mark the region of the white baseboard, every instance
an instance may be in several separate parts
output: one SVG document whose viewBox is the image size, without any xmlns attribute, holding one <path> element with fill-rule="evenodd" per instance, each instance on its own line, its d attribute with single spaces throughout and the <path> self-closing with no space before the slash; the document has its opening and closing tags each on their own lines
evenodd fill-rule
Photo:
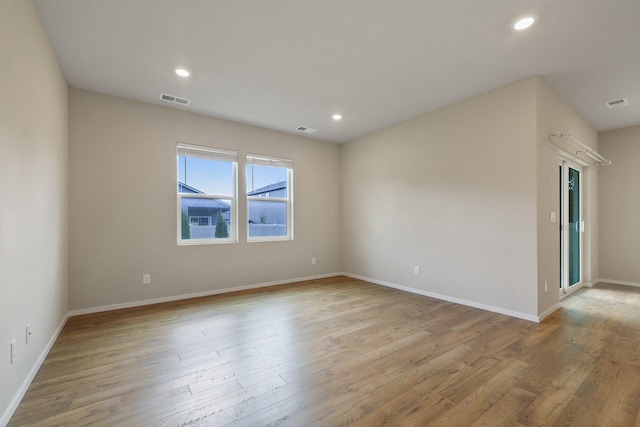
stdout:
<svg viewBox="0 0 640 427">
<path fill-rule="evenodd" d="M 151 299 L 143 300 L 97 307 L 74 310 L 69 312 L 69 316 L 76 316 L 114 310 L 148 305 L 181 300 L 209 296 L 247 290 L 287 284 L 303 281 L 321 279 L 341 275 L 341 273 L 331 273 L 320 275 L 312 276 L 255 284 L 194 293 Z"/>
<path fill-rule="evenodd" d="M 62 330 L 70 314 L 67 314 L 60 323 L 36 361 L 6 409 L 0 418 L 0 426 L 6 426 L 23 398 L 41 366 Z"/>
<path fill-rule="evenodd" d="M 337 276 L 342 274 L 340 272 L 320 275 L 262 283 L 251 285 L 181 295 L 168 297 L 144 300 L 98 307 L 89 308 L 69 311 L 59 325 L 26 377 L 10 403 L 0 418 L 0 426 L 6 426 L 26 393 L 30 385 L 55 342 L 69 317 L 80 315 L 153 304 L 214 295 L 252 289 L 262 288 L 292 283 L 309 280 L 313 280 Z"/>
<path fill-rule="evenodd" d="M 38 371 L 55 342 L 68 318 L 73 316 L 148 305 L 153 304 L 214 295 L 287 284 L 309 280 L 313 280 L 343 275 L 349 277 L 416 294 L 472 307 L 534 322 L 539 322 L 561 306 L 555 306 L 538 316 L 533 316 L 528 314 L 439 294 L 353 274 L 341 272 L 332 273 L 256 284 L 167 297 L 151 299 L 69 311 L 60 324 L 41 353 L 36 362 L 25 379 L 9 405 L 0 418 L 0 426 L 6 425 L 21 401 Z M 640 286 L 636 283 L 600 279 L 594 283 L 603 282 Z"/>
<path fill-rule="evenodd" d="M 602 278 L 595 281 L 594 280 L 594 285 L 600 283 L 607 283 L 623 285 L 627 286 L 640 287 L 640 283 L 637 282 L 623 281 L 611 279 Z"/>
<path fill-rule="evenodd" d="M 546 316 L 559 307 L 554 307 L 546 314 L 542 316 L 535 316 L 528 314 L 488 305 L 435 293 L 401 285 L 352 274 L 348 273 L 342 273 L 343 275 L 377 284 L 388 287 L 441 300 L 472 307 L 525 320 L 538 323 Z"/>
<path fill-rule="evenodd" d="M 542 313 L 538 316 L 540 320 L 537 322 L 539 322 L 543 320 L 557 310 L 561 308 L 561 304 L 559 303 Z"/>
</svg>

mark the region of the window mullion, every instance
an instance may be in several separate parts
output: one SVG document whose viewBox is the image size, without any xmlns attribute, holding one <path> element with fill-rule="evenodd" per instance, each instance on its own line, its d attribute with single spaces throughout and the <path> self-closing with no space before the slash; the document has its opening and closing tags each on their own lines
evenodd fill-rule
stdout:
<svg viewBox="0 0 640 427">
<path fill-rule="evenodd" d="M 251 196 L 247 196 L 247 200 L 252 200 L 270 202 L 287 202 L 290 200 L 287 198 L 281 198 L 269 197 Z"/>
</svg>

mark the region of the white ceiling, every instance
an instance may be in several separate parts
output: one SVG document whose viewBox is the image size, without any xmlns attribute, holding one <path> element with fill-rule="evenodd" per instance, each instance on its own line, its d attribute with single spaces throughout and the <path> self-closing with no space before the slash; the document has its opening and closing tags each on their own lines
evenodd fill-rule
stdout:
<svg viewBox="0 0 640 427">
<path fill-rule="evenodd" d="M 161 92 L 192 100 L 188 106 L 176 108 L 293 133 L 300 125 L 317 129 L 311 137 L 334 142 L 344 142 L 432 110 L 537 73 L 596 130 L 602 131 L 640 124 L 640 0 L 34 0 L 69 85 L 75 87 L 171 107 L 159 99 Z M 514 19 L 529 12 L 540 17 L 531 29 L 518 33 L 509 26 Z M 627 97 L 631 106 L 608 110 L 604 102 Z M 176 67 L 188 68 L 193 75 L 185 79 L 173 74 Z M 345 117 L 338 123 L 330 118 L 337 111 Z"/>
</svg>

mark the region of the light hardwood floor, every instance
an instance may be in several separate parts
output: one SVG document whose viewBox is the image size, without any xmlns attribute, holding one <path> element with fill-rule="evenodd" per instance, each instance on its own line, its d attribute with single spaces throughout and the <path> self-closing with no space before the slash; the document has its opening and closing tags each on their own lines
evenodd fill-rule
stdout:
<svg viewBox="0 0 640 427">
<path fill-rule="evenodd" d="M 564 300 L 561 309 L 539 324 L 399 291 L 342 276 L 276 287 L 70 318 L 8 425 L 131 426 L 414 426 L 640 426 L 640 288 L 601 284 L 592 289 L 584 289 Z"/>
</svg>

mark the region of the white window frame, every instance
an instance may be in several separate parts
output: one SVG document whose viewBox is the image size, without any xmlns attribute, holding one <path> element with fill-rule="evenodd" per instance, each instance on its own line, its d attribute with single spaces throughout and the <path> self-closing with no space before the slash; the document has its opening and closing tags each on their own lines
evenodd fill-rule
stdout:
<svg viewBox="0 0 640 427">
<path fill-rule="evenodd" d="M 247 242 L 254 242 L 285 241 L 294 239 L 294 220 L 293 185 L 293 161 L 289 159 L 279 158 L 265 155 L 251 154 L 247 154 L 246 158 L 245 173 L 245 179 L 248 179 L 248 166 L 253 165 L 283 168 L 287 169 L 287 197 L 283 198 L 256 196 L 249 196 L 247 191 L 246 202 L 247 218 L 249 218 L 249 203 L 253 200 L 263 202 L 286 202 L 286 235 L 282 236 L 271 236 L 251 237 L 249 229 L 250 225 L 247 219 Z"/>
<path fill-rule="evenodd" d="M 181 143 L 178 143 L 176 150 L 176 190 L 177 196 L 177 245 L 182 246 L 235 243 L 238 243 L 238 228 L 239 224 L 237 210 L 238 178 L 238 159 L 237 152 L 221 149 Z M 228 238 L 190 239 L 182 239 L 182 198 L 217 199 L 228 201 L 230 205 L 230 229 Z M 187 193 L 180 193 L 179 190 L 180 177 L 178 176 L 179 168 L 178 164 L 181 156 L 192 157 L 213 160 L 232 162 L 232 170 L 233 194 L 209 194 Z"/>
</svg>

